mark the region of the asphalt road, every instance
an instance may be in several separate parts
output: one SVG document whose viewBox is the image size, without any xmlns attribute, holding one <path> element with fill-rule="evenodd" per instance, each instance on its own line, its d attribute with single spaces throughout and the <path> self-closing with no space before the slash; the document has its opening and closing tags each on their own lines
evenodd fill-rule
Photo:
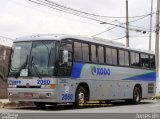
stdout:
<svg viewBox="0 0 160 119">
<path fill-rule="evenodd" d="M 43 109 L 38 109 L 34 106 L 26 107 L 22 107 L 18 108 L 14 107 L 6 109 L 7 108 L 0 108 L 0 112 L 3 113 L 160 113 L 160 101 L 156 100 L 143 100 L 139 105 L 135 105 L 127 104 L 124 102 L 115 102 L 111 104 L 94 104 L 85 106 L 83 109 L 75 109 L 71 106 L 73 105 L 67 105 L 51 106 L 47 106 Z"/>
</svg>

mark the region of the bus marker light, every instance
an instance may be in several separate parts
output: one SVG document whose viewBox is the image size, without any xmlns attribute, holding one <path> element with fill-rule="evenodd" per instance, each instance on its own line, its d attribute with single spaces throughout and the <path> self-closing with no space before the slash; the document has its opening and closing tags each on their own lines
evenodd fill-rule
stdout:
<svg viewBox="0 0 160 119">
<path fill-rule="evenodd" d="M 50 88 L 53 89 L 55 89 L 56 84 L 55 86 L 55 84 L 50 84 Z"/>
</svg>

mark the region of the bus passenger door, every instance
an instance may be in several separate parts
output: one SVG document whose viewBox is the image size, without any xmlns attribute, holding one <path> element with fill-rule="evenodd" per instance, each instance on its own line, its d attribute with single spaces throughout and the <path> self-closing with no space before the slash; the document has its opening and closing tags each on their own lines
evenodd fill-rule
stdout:
<svg viewBox="0 0 160 119">
<path fill-rule="evenodd" d="M 61 42 L 60 49 L 60 53 L 59 68 L 58 75 L 64 77 L 70 77 L 71 73 L 72 66 L 73 64 L 73 59 L 72 61 L 73 57 L 72 59 L 73 54 L 72 49 L 73 43 L 72 45 L 72 40 L 66 39 L 65 40 Z"/>
</svg>

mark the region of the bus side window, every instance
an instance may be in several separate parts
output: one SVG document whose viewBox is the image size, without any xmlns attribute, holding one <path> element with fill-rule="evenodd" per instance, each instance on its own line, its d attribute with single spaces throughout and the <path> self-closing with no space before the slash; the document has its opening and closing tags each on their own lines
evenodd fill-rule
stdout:
<svg viewBox="0 0 160 119">
<path fill-rule="evenodd" d="M 98 59 L 99 63 L 104 63 L 104 48 L 102 46 L 98 46 L 97 51 L 98 49 Z"/>
<path fill-rule="evenodd" d="M 143 54 L 142 53 L 140 58 L 141 60 L 141 67 L 145 67 L 145 55 Z"/>
<path fill-rule="evenodd" d="M 112 63 L 113 65 L 117 65 L 117 50 L 116 49 L 112 49 Z"/>
<path fill-rule="evenodd" d="M 74 59 L 77 61 L 82 61 L 83 60 L 82 53 L 82 43 L 78 42 L 74 42 Z"/>
<path fill-rule="evenodd" d="M 106 64 L 112 64 L 112 52 L 111 48 L 105 48 L 106 50 L 106 56 L 105 54 L 106 58 Z"/>
<path fill-rule="evenodd" d="M 125 65 L 125 52 L 123 50 L 119 50 L 119 64 L 121 65 Z"/>
<path fill-rule="evenodd" d="M 124 56 L 125 54 L 125 59 L 124 57 L 125 61 L 125 64 L 123 65 L 128 66 L 129 66 L 129 52 L 127 51 L 126 50 Z"/>
<path fill-rule="evenodd" d="M 135 54 L 136 58 L 136 66 L 139 67 L 140 67 L 140 62 L 139 57 L 139 53 L 137 53 Z"/>
<path fill-rule="evenodd" d="M 150 68 L 155 69 L 155 56 L 150 56 Z"/>
<path fill-rule="evenodd" d="M 140 53 L 130 52 L 130 54 L 131 60 L 130 58 L 131 62 L 131 66 L 138 67 L 140 67 L 139 54 Z"/>
<path fill-rule="evenodd" d="M 149 68 L 150 63 L 149 56 L 150 55 L 141 54 L 141 66 L 145 68 Z"/>
<path fill-rule="evenodd" d="M 89 45 L 85 43 L 82 43 L 82 47 L 83 61 L 85 62 L 89 62 Z"/>
<path fill-rule="evenodd" d="M 149 55 L 145 55 L 146 61 L 146 65 L 145 63 L 146 68 L 149 68 L 150 66 L 150 62 Z"/>
<path fill-rule="evenodd" d="M 130 57 L 131 62 L 131 66 L 136 66 L 137 65 L 136 58 L 136 53 L 134 52 L 130 52 L 130 55 L 131 59 Z"/>
<path fill-rule="evenodd" d="M 74 43 L 74 59 L 77 61 L 89 62 L 89 45 L 85 43 L 75 42 Z"/>
<path fill-rule="evenodd" d="M 91 45 L 91 58 L 92 62 L 98 63 L 97 62 L 97 55 L 96 46 L 95 45 Z"/>
</svg>

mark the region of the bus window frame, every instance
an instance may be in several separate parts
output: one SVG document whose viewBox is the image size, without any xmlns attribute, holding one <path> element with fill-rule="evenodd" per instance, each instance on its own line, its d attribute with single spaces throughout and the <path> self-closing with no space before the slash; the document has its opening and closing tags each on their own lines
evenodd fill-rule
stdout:
<svg viewBox="0 0 160 119">
<path fill-rule="evenodd" d="M 139 63 L 141 64 L 140 58 L 140 54 L 143 54 L 141 53 L 148 55 L 150 60 L 150 55 L 154 56 L 155 58 L 155 55 L 153 54 L 143 52 L 139 51 L 136 51 L 131 49 L 127 49 L 119 47 L 107 45 L 105 45 L 93 42 L 87 41 L 82 40 L 73 38 L 67 38 L 71 40 L 72 40 L 73 44 L 73 52 L 72 56 L 73 55 L 72 57 L 74 57 L 74 42 L 76 42 L 85 43 L 89 45 L 89 60 L 88 62 L 81 60 L 83 61 L 78 61 L 74 59 L 73 58 L 73 62 L 79 62 L 92 64 L 105 65 L 110 66 L 125 67 L 139 69 L 154 70 L 154 68 L 149 68 L 151 67 L 147 68 L 139 66 L 131 66 L 131 55 L 130 57 L 131 52 L 138 53 L 139 55 Z M 91 45 L 95 45 L 96 47 L 96 55 L 98 55 L 97 51 L 97 47 L 100 46 L 102 46 L 104 50 L 103 49 L 104 57 L 104 63 L 100 63 L 97 61 L 98 62 L 93 62 L 91 58 Z M 113 64 L 113 62 L 112 60 L 112 64 L 107 64 L 106 61 L 106 48 L 108 48 L 115 49 L 117 53 L 117 64 Z M 119 50 L 123 50 L 128 52 L 129 58 L 128 56 L 129 60 L 129 65 L 120 65 L 119 62 Z"/>
</svg>

